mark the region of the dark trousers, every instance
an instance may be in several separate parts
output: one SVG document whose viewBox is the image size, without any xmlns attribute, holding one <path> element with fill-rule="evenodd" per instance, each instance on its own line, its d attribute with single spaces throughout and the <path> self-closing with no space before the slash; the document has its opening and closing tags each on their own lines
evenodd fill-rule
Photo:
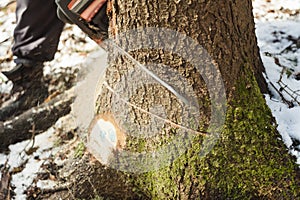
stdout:
<svg viewBox="0 0 300 200">
<path fill-rule="evenodd" d="M 14 31 L 14 44 L 12 48 L 13 54 L 18 58 L 15 60 L 17 63 L 24 62 L 41 62 L 48 61 L 52 60 L 57 49 L 58 44 L 61 33 L 63 29 L 64 23 L 58 19 L 57 14 L 57 7 L 54 0 L 17 0 L 17 5 L 16 14 L 17 24 Z"/>
</svg>

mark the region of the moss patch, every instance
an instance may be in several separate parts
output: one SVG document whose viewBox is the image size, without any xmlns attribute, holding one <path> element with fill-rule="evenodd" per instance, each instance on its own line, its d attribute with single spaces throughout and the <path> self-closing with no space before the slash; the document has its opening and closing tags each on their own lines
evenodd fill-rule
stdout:
<svg viewBox="0 0 300 200">
<path fill-rule="evenodd" d="M 138 188 L 142 188 L 147 195 L 153 199 L 192 199 L 196 198 L 207 199 L 253 199 L 257 198 L 278 199 L 295 199 L 300 198 L 300 189 L 298 169 L 292 156 L 290 156 L 279 135 L 274 124 L 274 120 L 270 111 L 266 104 L 255 79 L 249 67 L 245 67 L 240 79 L 237 81 L 234 100 L 229 102 L 224 129 L 217 144 L 211 152 L 203 159 L 199 159 L 199 152 L 201 148 L 201 136 L 197 137 L 189 150 L 175 161 L 172 165 L 154 172 L 149 172 L 137 177 L 134 182 Z"/>
<path fill-rule="evenodd" d="M 74 153 L 74 157 L 77 158 L 81 158 L 84 154 L 86 148 L 83 142 L 79 142 L 81 143 L 77 143 L 79 144 L 77 145 Z"/>
</svg>

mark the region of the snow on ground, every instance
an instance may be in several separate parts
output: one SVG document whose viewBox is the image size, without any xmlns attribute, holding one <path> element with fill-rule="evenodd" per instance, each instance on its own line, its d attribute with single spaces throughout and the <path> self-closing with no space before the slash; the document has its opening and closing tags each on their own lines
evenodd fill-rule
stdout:
<svg viewBox="0 0 300 200">
<path fill-rule="evenodd" d="M 26 194 L 23 193 L 28 187 L 32 185 L 33 181 L 39 171 L 40 173 L 42 164 L 46 162 L 50 157 L 58 151 L 58 148 L 53 148 L 54 144 L 54 138 L 52 137 L 53 133 L 53 129 L 48 129 L 50 130 L 40 135 L 36 136 L 34 144 L 30 141 L 26 141 L 18 143 L 14 145 L 10 145 L 9 149 L 12 152 L 8 155 L 0 155 L 0 160 L 8 163 L 6 164 L 10 167 L 11 171 L 16 171 L 20 170 L 21 166 L 25 166 L 20 173 L 16 173 L 12 175 L 12 179 L 11 184 L 16 187 L 14 191 L 16 194 L 15 199 L 26 199 Z M 27 151 L 33 149 L 34 151 L 32 154 Z"/>
<path fill-rule="evenodd" d="M 9 146 L 10 152 L 8 155 L 0 153 L 0 181 L 1 179 L 1 170 L 4 166 L 8 167 L 12 174 L 12 178 L 11 183 L 14 188 L 13 190 L 15 194 L 14 199 L 19 200 L 26 199 L 26 191 L 29 187 L 34 186 L 50 188 L 53 187 L 54 182 L 41 180 L 36 183 L 34 179 L 41 173 L 45 172 L 44 165 L 61 149 L 56 146 L 59 139 L 56 129 L 50 128 L 49 130 L 35 137 L 35 141 L 29 140 Z M 53 79 L 58 79 L 63 75 L 60 74 L 67 74 L 71 75 L 78 69 L 86 68 L 86 64 L 90 58 L 93 59 L 93 55 L 98 52 L 99 48 L 97 44 L 87 37 L 78 27 L 70 25 L 66 25 L 65 29 L 61 37 L 57 52 L 53 61 L 45 63 L 44 74 L 47 78 L 49 76 Z M 13 43 L 12 36 L 15 24 L 15 16 L 14 12 L 15 4 L 13 0 L 0 0 L 0 70 L 6 70 L 14 66 L 13 59 L 11 52 L 11 47 Z M 12 85 L 1 84 L 0 91 L 9 91 Z M 58 121 L 55 127 L 59 127 L 62 121 Z M 68 78 L 69 76 L 62 76 Z M 63 80 L 67 82 L 69 80 Z"/>
<path fill-rule="evenodd" d="M 254 12 L 256 27 L 256 34 L 258 38 L 258 44 L 260 48 L 261 55 L 266 71 L 267 81 L 273 96 L 271 97 L 267 95 L 266 100 L 278 124 L 278 130 L 282 136 L 284 142 L 289 149 L 291 153 L 297 157 L 297 163 L 300 164 L 300 81 L 298 76 L 300 76 L 300 1 L 292 0 L 253 0 Z"/>
<path fill-rule="evenodd" d="M 298 103 L 300 100 L 300 92 L 299 88 L 300 82 L 294 78 L 300 70 L 300 43 L 299 39 L 300 33 L 300 1 L 296 0 L 253 0 L 255 21 L 257 29 L 256 31 L 263 61 L 266 68 L 266 76 L 273 94 L 272 98 L 266 95 L 266 100 L 270 108 L 278 123 L 278 129 L 282 136 L 285 143 L 292 153 L 298 157 L 298 164 L 300 164 L 300 143 L 295 140 L 300 141 L 300 107 Z M 51 128 L 46 132 L 36 137 L 34 144 L 32 149 L 32 141 L 26 141 L 16 144 L 10 146 L 11 153 L 7 155 L 0 153 L 0 167 L 6 164 L 13 173 L 12 178 L 12 182 L 16 194 L 15 199 L 25 199 L 24 191 L 31 186 L 35 176 L 43 170 L 41 166 L 46 163 L 48 158 L 53 156 L 59 150 L 55 146 L 56 141 L 55 130 Z M 44 70 L 45 75 L 59 76 L 60 72 L 74 73 L 74 69 L 85 67 L 87 55 L 92 56 L 91 52 L 95 52 L 100 48 L 76 27 L 68 25 L 62 35 L 61 39 L 55 59 L 51 62 L 46 63 Z M 7 4 L 12 0 L 1 0 L 0 5 L 0 59 L 8 61 L 0 63 L 0 69 L 13 67 L 13 64 L 10 50 L 12 43 L 12 35 L 15 24 L 15 17 L 13 11 L 13 4 L 9 4 L 12 7 L 7 9 Z M 45 186 L 47 183 L 41 181 L 35 184 L 39 186 Z M 35 150 L 30 154 L 23 149 L 30 150 Z M 282 91 L 282 97 L 276 90 Z M 286 102 L 282 102 L 284 97 Z M 290 103 L 289 107 L 286 103 Z"/>
<path fill-rule="evenodd" d="M 299 17 L 300 11 L 300 1 L 296 0 L 253 0 L 253 9 L 254 17 L 260 21 L 275 21 L 284 19 L 288 20 L 292 20 Z"/>
</svg>

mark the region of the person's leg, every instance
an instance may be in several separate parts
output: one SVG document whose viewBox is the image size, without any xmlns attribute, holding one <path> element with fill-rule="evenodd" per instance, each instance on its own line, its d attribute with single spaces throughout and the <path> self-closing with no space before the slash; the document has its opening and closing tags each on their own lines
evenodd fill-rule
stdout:
<svg viewBox="0 0 300 200">
<path fill-rule="evenodd" d="M 63 29 L 64 23 L 58 19 L 57 14 L 57 7 L 54 0 L 40 1 L 42 0 L 17 0 L 17 5 L 16 14 L 17 24 L 15 28 L 14 34 L 14 38 L 15 42 L 12 48 L 13 54 L 17 57 L 16 61 L 17 63 L 23 61 L 23 62 L 30 61 L 40 62 L 49 61 L 53 59 L 58 46 L 59 38 Z"/>
<path fill-rule="evenodd" d="M 57 8 L 55 0 L 49 0 L 45 1 L 37 0 L 17 0 L 16 17 L 16 26 L 14 32 L 14 44 L 12 48 L 12 51 L 15 58 L 16 67 L 7 72 L 3 72 L 8 78 L 13 81 L 15 85 L 20 84 L 19 81 L 26 82 L 25 78 L 36 70 L 42 72 L 43 62 L 52 60 L 57 49 L 59 40 L 64 24 L 57 16 Z"/>
<path fill-rule="evenodd" d="M 55 0 L 48 0 L 44 1 L 40 0 L 17 0 L 17 7 L 16 11 L 17 23 L 14 33 L 14 44 L 12 50 L 15 57 L 16 66 L 12 70 L 2 73 L 14 83 L 13 94 L 17 91 L 22 91 L 20 96 L 16 100 L 5 107 L 0 109 L 0 121 L 4 121 L 21 113 L 26 110 L 43 102 L 48 94 L 48 90 L 42 79 L 43 79 L 43 62 L 52 60 L 57 49 L 59 38 L 63 29 L 64 23 L 60 21 L 56 15 L 56 8 Z"/>
</svg>

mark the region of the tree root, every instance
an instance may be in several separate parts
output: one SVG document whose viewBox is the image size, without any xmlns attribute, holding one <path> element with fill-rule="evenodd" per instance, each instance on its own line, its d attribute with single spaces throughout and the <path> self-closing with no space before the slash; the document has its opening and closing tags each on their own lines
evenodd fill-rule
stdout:
<svg viewBox="0 0 300 200">
<path fill-rule="evenodd" d="M 7 150 L 9 145 L 25 140 L 32 138 L 37 134 L 41 133 L 45 131 L 49 128 L 61 117 L 67 114 L 72 110 L 70 106 L 74 99 L 74 93 L 72 89 L 71 89 L 59 95 L 48 101 L 46 101 L 42 104 L 38 106 L 34 107 L 30 109 L 10 120 L 4 122 L 0 122 L 0 152 Z"/>
</svg>

